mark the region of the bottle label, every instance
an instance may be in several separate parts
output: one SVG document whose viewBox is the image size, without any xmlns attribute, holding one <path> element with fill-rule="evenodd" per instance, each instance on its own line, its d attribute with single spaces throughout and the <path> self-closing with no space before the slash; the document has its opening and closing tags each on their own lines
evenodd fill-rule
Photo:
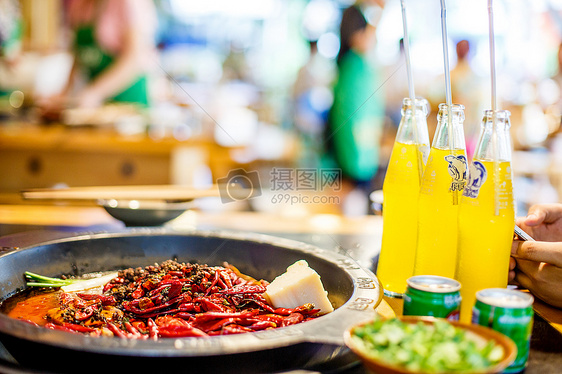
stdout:
<svg viewBox="0 0 562 374">
<path fill-rule="evenodd" d="M 464 188 L 466 183 L 467 165 L 467 161 L 465 155 L 448 155 L 444 157 L 448 164 L 448 173 L 453 179 L 449 192 L 458 191 L 462 191 Z"/>
<path fill-rule="evenodd" d="M 467 184 L 463 192 L 463 196 L 471 198 L 477 198 L 481 187 L 487 178 L 487 171 L 485 167 L 482 163 L 478 161 L 474 161 L 470 167 L 469 175 L 469 179 Z"/>
</svg>

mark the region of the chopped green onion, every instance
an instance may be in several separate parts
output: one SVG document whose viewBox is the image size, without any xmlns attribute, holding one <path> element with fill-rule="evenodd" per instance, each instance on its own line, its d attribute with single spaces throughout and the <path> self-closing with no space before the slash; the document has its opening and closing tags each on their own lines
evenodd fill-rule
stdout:
<svg viewBox="0 0 562 374">
<path fill-rule="evenodd" d="M 377 320 L 354 329 L 352 337 L 359 345 L 364 353 L 369 357 L 402 367 L 414 372 L 432 373 L 437 372 L 481 372 L 498 363 L 505 355 L 503 347 L 492 341 L 487 342 L 481 337 L 452 325 L 444 321 L 438 320 L 433 324 L 415 323 L 407 323 L 395 318 L 386 321 Z"/>
</svg>

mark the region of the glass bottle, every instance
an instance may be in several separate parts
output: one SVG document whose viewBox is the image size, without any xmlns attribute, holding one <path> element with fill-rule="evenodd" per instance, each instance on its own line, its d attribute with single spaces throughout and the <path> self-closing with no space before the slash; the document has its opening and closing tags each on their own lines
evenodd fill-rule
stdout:
<svg viewBox="0 0 562 374">
<path fill-rule="evenodd" d="M 377 275 L 387 295 L 396 296 L 403 293 L 406 288 L 406 280 L 413 275 L 414 258 L 416 247 L 417 223 L 417 215 L 411 212 L 417 206 L 421 177 L 429 152 L 429 138 L 426 118 L 429 111 L 428 101 L 422 98 L 415 99 L 415 107 L 412 106 L 412 100 L 408 98 L 403 99 L 402 114 L 383 185 L 383 225 L 382 246 L 377 271 Z"/>
<path fill-rule="evenodd" d="M 505 288 L 507 284 L 509 263 L 515 218 L 511 163 L 511 145 L 509 111 L 497 111 L 485 110 L 478 142 L 469 170 L 470 178 L 463 192 L 460 203 L 459 217 L 458 256 L 457 262 L 456 279 L 462 283 L 461 292 L 462 300 L 460 320 L 470 324 L 476 291 L 487 288 Z"/>
<path fill-rule="evenodd" d="M 457 247 L 457 233 L 458 203 L 466 182 L 467 174 L 467 167 L 466 148 L 463 129 L 464 113 L 464 106 L 454 103 L 450 111 L 448 104 L 439 104 L 438 122 L 429 157 L 422 179 L 418 207 L 418 238 L 414 269 L 414 275 L 436 275 L 451 278 L 455 275 Z"/>
</svg>

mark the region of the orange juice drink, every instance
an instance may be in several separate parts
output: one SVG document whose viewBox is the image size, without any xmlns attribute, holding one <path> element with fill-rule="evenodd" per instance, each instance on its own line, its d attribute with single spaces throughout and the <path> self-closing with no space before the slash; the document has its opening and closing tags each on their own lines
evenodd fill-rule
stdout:
<svg viewBox="0 0 562 374">
<path fill-rule="evenodd" d="M 483 161 L 475 160 L 472 164 L 470 170 L 470 179 L 461 199 L 459 211 L 458 263 L 455 277 L 461 284 L 461 294 L 462 298 L 460 320 L 467 323 L 471 323 L 472 309 L 476 300 L 476 292 L 482 289 L 491 288 L 503 288 L 507 286 L 509 260 L 513 235 L 515 217 L 512 187 L 511 167 L 510 162 L 505 161 L 499 162 L 499 176 L 497 186 L 497 195 L 494 187 L 494 163 L 490 161 Z M 495 205 L 495 196 L 497 196 L 499 205 L 497 211 Z"/>
<path fill-rule="evenodd" d="M 418 239 L 414 269 L 414 275 L 436 275 L 450 278 L 454 277 L 456 269 L 458 204 L 466 181 L 466 153 L 464 149 L 456 149 L 452 150 L 432 147 L 426 168 L 424 172 L 420 192 L 418 207 Z"/>
<path fill-rule="evenodd" d="M 377 270 L 377 275 L 384 290 L 396 293 L 404 293 L 406 288 L 406 280 L 413 275 L 414 260 L 417 238 L 417 213 L 411 208 L 417 206 L 420 186 L 419 176 L 421 173 L 418 158 L 423 158 L 423 149 L 429 149 L 429 144 L 419 145 L 413 143 L 407 144 L 396 141 L 394 145 L 383 185 L 383 226 L 382 247 Z"/>
</svg>

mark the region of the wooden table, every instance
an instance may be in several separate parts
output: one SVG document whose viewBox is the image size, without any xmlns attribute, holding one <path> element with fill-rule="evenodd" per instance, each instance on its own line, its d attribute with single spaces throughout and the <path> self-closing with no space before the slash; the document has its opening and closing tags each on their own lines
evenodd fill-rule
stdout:
<svg viewBox="0 0 562 374">
<path fill-rule="evenodd" d="M 24 123 L 0 124 L 0 191 L 16 192 L 22 189 L 51 187 L 58 184 L 65 184 L 69 186 L 116 185 L 193 184 L 193 178 L 202 165 L 207 165 L 215 177 L 225 176 L 235 163 L 230 156 L 231 149 L 219 146 L 208 136 L 199 136 L 181 141 L 170 136 L 161 138 L 152 138 L 144 133 L 127 135 L 118 133 L 113 127 L 95 127 L 89 126 L 71 127 L 58 124 L 43 125 Z"/>
<path fill-rule="evenodd" d="M 350 218 L 329 214 L 297 215 L 281 215 L 250 212 L 228 212 L 208 213 L 197 211 L 189 211 L 166 225 L 174 228 L 225 229 L 230 230 L 260 232 L 307 242 L 326 249 L 343 251 L 365 266 L 374 266 L 380 249 L 380 242 L 382 231 L 382 218 L 378 216 L 367 216 Z M 123 229 L 124 225 L 107 214 L 102 208 L 95 206 L 71 206 L 0 204 L 0 240 L 16 236 L 23 238 L 31 230 L 56 230 L 67 236 L 76 232 Z M 562 311 L 547 306 L 539 302 L 535 302 L 536 313 L 529 363 L 526 373 L 559 373 L 562 367 L 562 336 L 559 331 L 562 321 Z M 402 314 L 402 302 L 398 299 L 389 299 L 385 297 L 384 313 Z M 343 371 L 347 373 L 360 374 L 367 372 L 362 366 Z M 390 311 L 385 305 L 390 305 Z"/>
</svg>

